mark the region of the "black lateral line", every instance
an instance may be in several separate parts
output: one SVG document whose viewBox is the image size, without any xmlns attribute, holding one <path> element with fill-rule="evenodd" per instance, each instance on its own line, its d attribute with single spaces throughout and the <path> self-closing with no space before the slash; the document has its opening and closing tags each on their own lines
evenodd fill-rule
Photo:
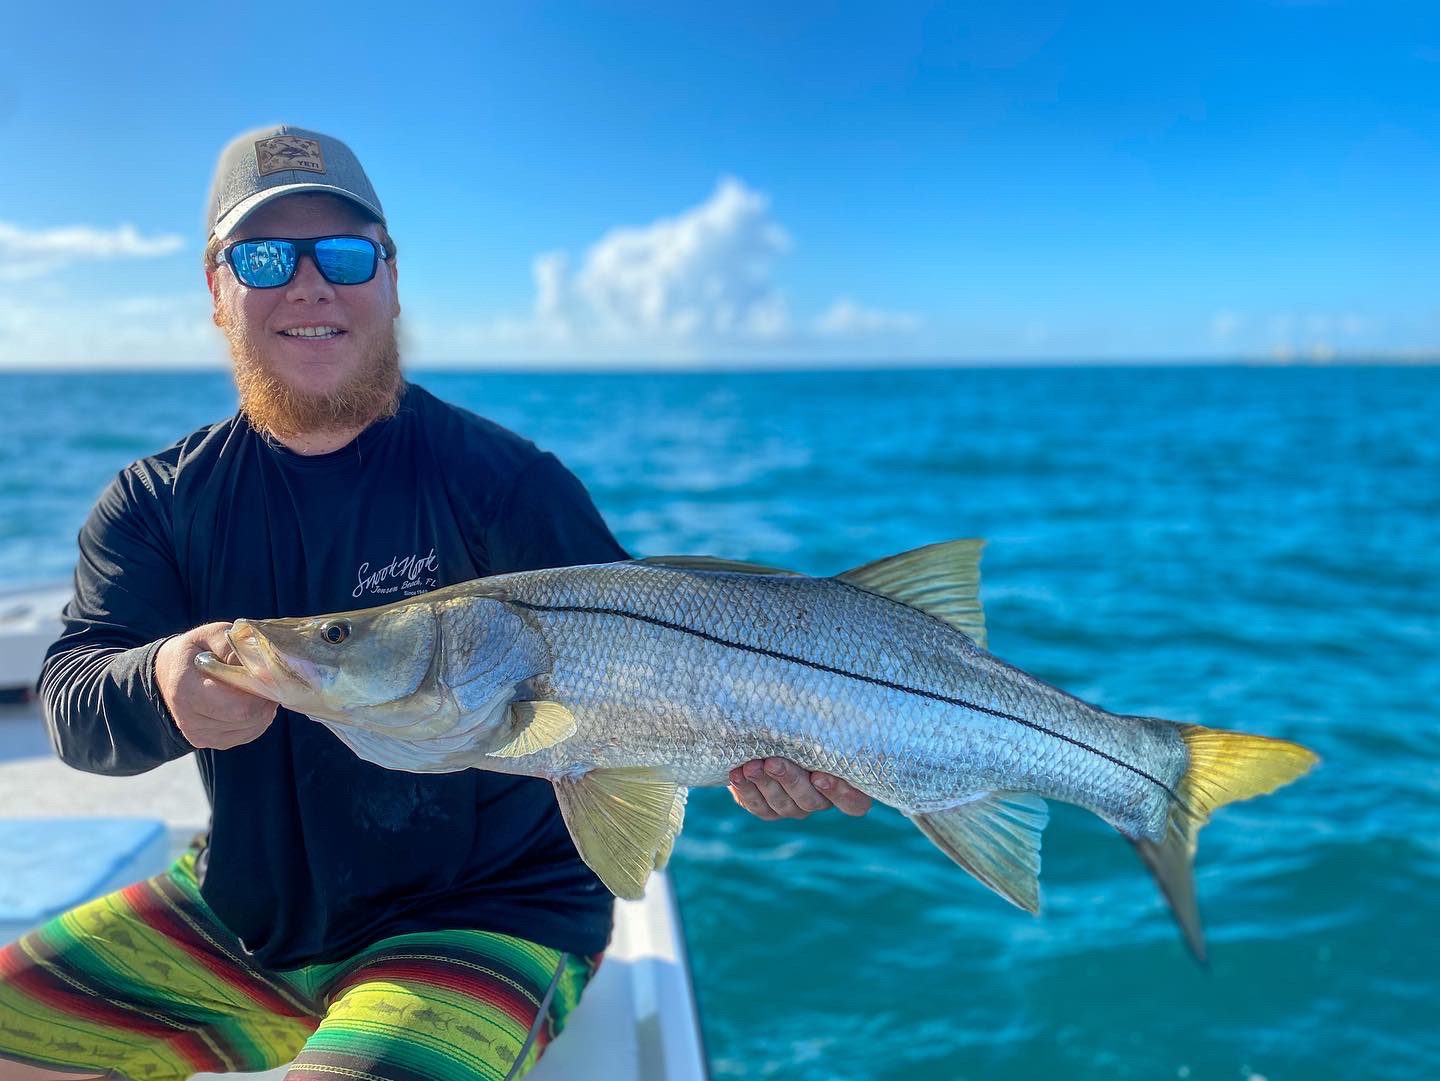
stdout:
<svg viewBox="0 0 1440 1081">
<path fill-rule="evenodd" d="M 508 602 L 531 611 L 615 616 L 631 619 L 689 635 L 723 646 L 787 662 L 901 692 L 915 695 L 1017 723 L 1034 731 L 1050 736 L 1093 754 L 1144 779 L 1162 789 L 1175 804 L 1184 804 L 1168 785 L 1141 769 L 1096 747 L 1022 717 L 969 701 L 843 669 L 757 646 L 733 641 L 696 629 L 654 617 L 618 609 L 599 607 L 543 605 L 510 598 Z"/>
</svg>

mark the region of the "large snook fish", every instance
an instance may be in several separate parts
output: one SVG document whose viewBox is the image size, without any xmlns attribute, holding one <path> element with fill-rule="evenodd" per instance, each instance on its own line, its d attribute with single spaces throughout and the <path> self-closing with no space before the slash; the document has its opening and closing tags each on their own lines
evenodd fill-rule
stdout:
<svg viewBox="0 0 1440 1081">
<path fill-rule="evenodd" d="M 235 622 L 229 636 L 238 665 L 202 653 L 196 664 L 212 677 L 325 722 L 357 755 L 391 768 L 447 772 L 472 767 L 549 779 L 580 855 L 616 895 L 638 898 L 653 867 L 664 865 L 681 824 L 688 786 L 724 784 L 732 766 L 773 755 L 837 776 L 905 814 L 956 863 L 1013 903 L 1037 912 L 1040 834 L 1047 820 L 1045 798 L 1071 802 L 1098 814 L 1133 842 L 1158 880 L 1196 957 L 1204 950 L 1191 869 L 1198 829 L 1225 803 L 1269 792 L 1308 771 L 1316 756 L 1293 742 L 1104 712 L 990 655 L 978 596 L 980 541 L 957 541 L 921 548 L 826 579 L 704 557 L 673 557 L 499 575 L 453 586 L 381 607 L 324 617 Z"/>
</svg>

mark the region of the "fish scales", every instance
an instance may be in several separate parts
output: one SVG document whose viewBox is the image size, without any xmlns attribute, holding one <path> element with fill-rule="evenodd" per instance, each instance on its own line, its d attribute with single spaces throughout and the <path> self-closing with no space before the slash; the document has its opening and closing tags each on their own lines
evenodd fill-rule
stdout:
<svg viewBox="0 0 1440 1081">
<path fill-rule="evenodd" d="M 576 714 L 577 736 L 525 763 L 525 768 L 572 774 L 640 759 L 687 785 L 720 783 L 731 766 L 757 757 L 780 756 L 841 776 L 875 797 L 908 812 L 949 806 L 984 790 L 1027 791 L 1084 805 L 1134 832 L 1155 832 L 1185 757 L 1179 738 L 1165 725 L 1137 717 L 1125 723 L 996 659 L 947 624 L 912 608 L 831 579 L 675 570 L 648 565 L 618 564 L 604 568 L 565 568 L 501 576 L 491 580 L 532 615 L 555 657 L 545 687 Z M 1128 763 L 1156 777 L 1153 782 L 1116 762 Z"/>
</svg>

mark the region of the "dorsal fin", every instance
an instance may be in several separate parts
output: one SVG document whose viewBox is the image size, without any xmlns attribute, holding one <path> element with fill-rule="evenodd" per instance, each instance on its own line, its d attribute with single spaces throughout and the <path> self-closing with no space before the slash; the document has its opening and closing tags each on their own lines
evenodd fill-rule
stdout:
<svg viewBox="0 0 1440 1081">
<path fill-rule="evenodd" d="M 701 555 L 668 555 L 648 557 L 633 561 L 641 564 L 671 567 L 681 569 L 756 574 L 803 576 L 799 572 L 760 564 Z"/>
<path fill-rule="evenodd" d="M 927 613 L 957 628 L 982 647 L 987 646 L 987 634 L 979 594 L 980 579 L 979 562 L 984 540 L 963 539 L 929 545 L 872 562 L 835 576 L 839 580 L 873 593 L 879 594 Z"/>
</svg>

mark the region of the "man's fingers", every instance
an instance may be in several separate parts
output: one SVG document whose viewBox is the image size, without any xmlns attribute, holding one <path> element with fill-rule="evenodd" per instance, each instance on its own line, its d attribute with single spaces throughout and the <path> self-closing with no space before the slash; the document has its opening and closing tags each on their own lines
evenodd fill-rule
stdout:
<svg viewBox="0 0 1440 1081">
<path fill-rule="evenodd" d="M 204 688 L 201 693 L 183 696 L 179 704 L 183 712 L 221 720 L 231 724 L 268 723 L 274 716 L 278 707 L 276 703 L 216 684 Z"/>
<path fill-rule="evenodd" d="M 273 722 L 277 707 L 274 703 L 236 692 L 237 705 L 217 695 L 190 696 L 171 711 L 181 732 L 193 746 L 217 749 L 228 749 L 252 741 L 263 733 Z"/>
<path fill-rule="evenodd" d="M 832 802 L 813 785 L 810 773 L 788 759 L 770 758 L 764 762 L 764 771 L 767 776 L 774 778 L 791 804 L 800 812 L 799 817 L 828 808 Z"/>
<path fill-rule="evenodd" d="M 245 744 L 259 737 L 269 726 L 270 720 L 236 724 L 233 720 L 196 715 L 186 719 L 183 723 L 176 721 L 183 733 L 193 746 L 215 749 L 228 749 Z"/>
<path fill-rule="evenodd" d="M 277 708 L 275 703 L 208 678 L 194 666 L 194 657 L 207 650 L 223 658 L 233 653 L 225 633 L 232 625 L 227 622 L 214 622 L 163 640 L 156 654 L 154 669 L 155 686 L 181 733 L 192 746 L 225 749 L 256 739 L 273 721 Z"/>
<path fill-rule="evenodd" d="M 185 676 L 177 696 L 192 704 L 202 712 L 217 716 L 248 717 L 272 717 L 277 707 L 273 701 L 234 687 L 210 677 L 198 669 L 192 668 Z"/>
<path fill-rule="evenodd" d="M 757 789 L 764 804 L 777 816 L 787 818 L 804 818 L 807 812 L 800 808 L 771 771 L 770 763 L 778 760 L 746 763 L 742 768 L 744 777 Z"/>
<path fill-rule="evenodd" d="M 744 776 L 742 769 L 736 768 L 730 772 L 730 792 L 737 803 L 746 810 L 757 817 L 769 821 L 780 818 L 769 806 L 764 797 L 752 782 Z"/>
<path fill-rule="evenodd" d="M 221 750 L 232 749 L 250 742 L 254 737 L 243 731 L 219 731 L 212 729 L 192 745 L 200 748 Z"/>
<path fill-rule="evenodd" d="M 275 703 L 237 689 L 206 676 L 200 676 L 200 687 L 207 701 L 213 706 L 229 712 L 256 711 L 263 705 L 273 712 Z"/>
<path fill-rule="evenodd" d="M 233 708 L 229 708 L 229 703 L 218 703 L 207 706 L 215 714 L 225 717 L 230 723 L 239 726 L 267 725 L 273 721 L 277 711 L 277 705 L 268 701 L 258 703 L 245 703 Z"/>
<path fill-rule="evenodd" d="M 777 820 L 780 816 L 770 810 L 763 797 L 754 787 L 747 782 L 743 782 L 743 786 L 732 784 L 729 789 L 736 802 L 747 811 L 757 817 L 767 821 Z"/>
<path fill-rule="evenodd" d="M 276 707 L 271 703 L 268 709 L 239 712 L 222 711 L 218 713 L 212 713 L 197 711 L 190 714 L 212 727 L 240 731 L 266 727 L 273 721 Z"/>
<path fill-rule="evenodd" d="M 810 775 L 812 783 L 831 803 L 845 814 L 853 816 L 862 816 L 870 810 L 874 799 L 855 788 L 842 779 L 826 773 L 817 772 Z"/>
<path fill-rule="evenodd" d="M 802 819 L 815 812 L 834 806 L 847 815 L 858 816 L 866 814 L 873 805 L 873 799 L 844 780 L 828 773 L 807 771 L 789 759 L 774 757 L 748 762 L 729 771 L 731 795 L 745 809 L 763 819 L 789 818 Z"/>
</svg>

